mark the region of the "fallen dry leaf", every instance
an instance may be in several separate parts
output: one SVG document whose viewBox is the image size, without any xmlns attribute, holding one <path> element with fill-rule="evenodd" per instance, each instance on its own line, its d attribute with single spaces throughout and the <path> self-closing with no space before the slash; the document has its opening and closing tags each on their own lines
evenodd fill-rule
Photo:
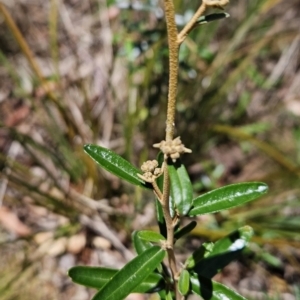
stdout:
<svg viewBox="0 0 300 300">
<path fill-rule="evenodd" d="M 0 207 L 0 222 L 5 229 L 6 229 L 10 232 L 17 235 L 17 236 L 24 237 L 30 235 L 32 232 L 30 228 L 21 221 L 20 220 L 15 213 L 10 210 L 9 208 L 5 207 Z"/>
</svg>

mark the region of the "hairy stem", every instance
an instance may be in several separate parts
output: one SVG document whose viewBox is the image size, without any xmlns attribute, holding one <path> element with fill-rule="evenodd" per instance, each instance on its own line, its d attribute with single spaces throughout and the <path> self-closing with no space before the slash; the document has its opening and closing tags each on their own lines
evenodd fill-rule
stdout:
<svg viewBox="0 0 300 300">
<path fill-rule="evenodd" d="M 173 0 L 164 0 L 165 8 L 165 15 L 167 27 L 169 54 L 169 76 L 168 99 L 166 130 L 166 141 L 168 142 L 174 140 L 175 120 L 176 100 L 178 80 L 178 59 L 179 47 L 182 42 L 190 31 L 192 30 L 196 23 L 198 18 L 206 11 L 206 4 L 203 2 L 191 20 L 179 34 L 178 33 L 175 21 L 175 12 Z M 167 229 L 167 242 L 166 246 L 168 254 L 169 266 L 170 267 L 174 284 L 174 288 L 177 300 L 183 299 L 182 298 L 178 290 L 178 284 L 177 280 L 178 274 L 174 249 L 174 223 L 170 211 L 169 203 L 170 189 L 170 181 L 167 166 L 167 158 L 165 155 L 164 164 L 164 180 L 163 191 L 161 201 L 162 207 Z"/>
<path fill-rule="evenodd" d="M 185 26 L 178 35 L 177 40 L 178 44 L 180 45 L 184 40 L 189 33 L 194 27 L 199 17 L 203 15 L 207 7 L 205 3 L 202 3 L 196 12 L 191 19 Z"/>
<path fill-rule="evenodd" d="M 178 71 L 178 55 L 179 45 L 177 42 L 177 35 L 178 33 L 175 21 L 175 12 L 173 0 L 164 0 L 168 38 L 169 56 L 169 76 L 168 99 L 166 130 L 166 141 L 172 141 L 174 136 L 175 120 L 176 98 L 177 93 Z M 162 203 L 162 207 L 167 229 L 167 248 L 169 264 L 171 271 L 174 284 L 174 288 L 176 296 L 176 300 L 180 300 L 180 295 L 177 286 L 177 271 L 176 260 L 174 252 L 174 230 L 173 221 L 170 212 L 169 202 L 170 188 L 170 181 L 167 166 L 167 159 L 165 156 L 164 169 L 164 179 Z"/>
<path fill-rule="evenodd" d="M 157 197 L 160 202 L 161 204 L 162 202 L 162 197 L 163 197 L 162 193 L 159 188 L 155 180 L 152 184 L 154 190 L 154 194 L 155 193 Z"/>
<path fill-rule="evenodd" d="M 178 53 L 179 45 L 177 42 L 177 35 L 178 33 L 175 21 L 175 12 L 174 5 L 172 0 L 165 0 L 165 12 L 167 27 L 168 36 L 169 58 L 169 79 L 168 102 L 167 114 L 166 131 L 166 141 L 170 141 L 173 139 L 175 123 L 175 109 L 177 89 L 178 75 Z"/>
<path fill-rule="evenodd" d="M 176 300 L 180 300 L 180 295 L 177 286 L 177 275 L 178 271 L 177 270 L 176 259 L 174 251 L 174 227 L 173 220 L 170 214 L 169 198 L 170 194 L 170 182 L 168 173 L 167 168 L 167 162 L 165 159 L 164 168 L 164 189 L 162 201 L 162 207 L 167 229 L 167 245 L 166 245 L 168 256 L 169 266 L 171 270 L 173 280 L 174 284 L 174 288 L 176 295 Z"/>
</svg>

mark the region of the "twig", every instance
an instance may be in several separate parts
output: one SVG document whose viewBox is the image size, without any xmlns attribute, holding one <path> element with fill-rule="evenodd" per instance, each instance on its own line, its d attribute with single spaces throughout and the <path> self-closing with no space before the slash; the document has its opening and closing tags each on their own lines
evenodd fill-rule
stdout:
<svg viewBox="0 0 300 300">
<path fill-rule="evenodd" d="M 175 18 L 175 14 L 174 5 L 172 0 L 165 0 L 165 12 L 167 27 L 168 36 L 169 56 L 169 79 L 168 102 L 167 114 L 166 131 L 166 141 L 170 141 L 173 139 L 175 124 L 175 109 L 177 89 L 178 75 L 178 54 L 179 46 L 177 42 L 177 36 L 178 32 L 176 27 Z"/>
<path fill-rule="evenodd" d="M 99 216 L 95 216 L 93 219 L 88 217 L 85 215 L 81 215 L 80 218 L 80 222 L 84 225 L 88 227 L 95 232 L 106 238 L 111 241 L 112 245 L 117 249 L 122 252 L 122 253 L 128 261 L 132 259 L 134 256 L 120 241 L 118 236 L 107 226 Z"/>
<path fill-rule="evenodd" d="M 153 180 L 152 184 L 154 191 L 159 201 L 162 203 L 162 199 L 163 195 L 158 186 L 155 180 L 154 182 Z"/>
<path fill-rule="evenodd" d="M 191 19 L 185 26 L 178 35 L 177 38 L 177 42 L 179 45 L 183 42 L 186 37 L 191 31 L 194 27 L 198 19 L 203 15 L 206 10 L 207 7 L 205 3 L 203 1 L 202 3 L 195 14 L 194 15 Z"/>
<path fill-rule="evenodd" d="M 189 33 L 190 33 L 197 23 L 198 19 L 204 14 L 208 7 L 212 7 L 216 8 L 223 9 L 223 7 L 229 3 L 229 0 L 202 0 L 202 3 L 196 12 L 191 19 L 185 26 L 178 35 L 177 39 L 177 43 L 180 45 L 184 40 Z"/>
<path fill-rule="evenodd" d="M 71 200 L 74 200 L 86 207 L 90 209 L 94 212 L 99 211 L 104 212 L 110 215 L 115 215 L 122 214 L 110 206 L 105 204 L 100 201 L 96 201 L 87 196 L 77 192 L 77 191 L 71 188 L 70 188 L 68 192 L 69 197 L 70 195 Z"/>
</svg>

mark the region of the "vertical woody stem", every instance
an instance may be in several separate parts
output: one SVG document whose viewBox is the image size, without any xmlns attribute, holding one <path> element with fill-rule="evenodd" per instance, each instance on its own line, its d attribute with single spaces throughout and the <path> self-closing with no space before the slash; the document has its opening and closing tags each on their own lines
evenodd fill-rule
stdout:
<svg viewBox="0 0 300 300">
<path fill-rule="evenodd" d="M 174 5 L 172 0 L 165 0 L 165 11 L 167 27 L 168 36 L 169 56 L 169 80 L 168 103 L 167 113 L 166 132 L 166 141 L 170 141 L 173 139 L 175 123 L 175 109 L 177 89 L 178 75 L 178 55 L 179 45 L 177 42 L 177 35 L 178 33 L 175 21 L 175 12 Z"/>
<path fill-rule="evenodd" d="M 177 37 L 178 33 L 175 21 L 175 12 L 173 0 L 164 0 L 168 36 L 169 58 L 169 78 L 168 101 L 167 113 L 166 130 L 166 141 L 173 141 L 175 122 L 175 114 L 176 100 L 178 76 L 178 55 L 179 45 L 177 42 Z M 164 216 L 166 221 L 167 233 L 167 249 L 170 269 L 171 269 L 173 279 L 176 298 L 178 300 L 181 298 L 177 286 L 177 271 L 176 260 L 174 252 L 174 226 L 172 218 L 170 214 L 169 200 L 170 190 L 170 181 L 167 168 L 167 159 L 165 156 L 164 171 L 164 183 L 162 205 Z"/>
<path fill-rule="evenodd" d="M 217 5 L 221 6 L 227 4 L 229 0 L 204 0 L 193 17 L 179 34 L 175 22 L 175 12 L 173 0 L 164 0 L 165 10 L 165 15 L 167 28 L 169 55 L 169 75 L 168 98 L 166 130 L 166 142 L 170 142 L 174 139 L 175 120 L 176 102 L 178 79 L 178 56 L 180 44 L 182 43 L 188 34 L 194 27 L 198 19 L 205 11 L 208 6 Z M 168 172 L 167 163 L 168 158 L 165 153 L 164 162 L 164 180 L 161 201 L 164 217 L 166 222 L 167 236 L 166 248 L 168 253 L 169 266 L 171 270 L 174 284 L 174 291 L 176 296 L 176 300 L 180 300 L 185 298 L 180 295 L 178 288 L 178 274 L 175 255 L 174 252 L 174 220 L 171 215 L 169 206 L 170 188 L 170 180 Z M 160 196 L 160 191 L 155 192 Z"/>
</svg>

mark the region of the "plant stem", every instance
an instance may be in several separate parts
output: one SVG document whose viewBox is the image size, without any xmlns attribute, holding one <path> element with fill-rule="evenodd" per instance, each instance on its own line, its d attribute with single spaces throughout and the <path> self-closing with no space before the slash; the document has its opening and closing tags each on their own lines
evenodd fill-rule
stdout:
<svg viewBox="0 0 300 300">
<path fill-rule="evenodd" d="M 165 8 L 165 15 L 167 27 L 169 54 L 169 76 L 168 99 L 166 130 L 166 142 L 172 141 L 174 136 L 175 122 L 176 100 L 178 80 L 178 59 L 179 47 L 189 32 L 192 30 L 196 23 L 198 18 L 203 14 L 206 9 L 206 4 L 202 3 L 198 10 L 190 21 L 179 34 L 175 22 L 175 12 L 173 0 L 164 0 Z M 167 156 L 164 159 L 164 180 L 163 191 L 161 200 L 162 207 L 167 229 L 167 241 L 166 248 L 168 253 L 169 267 L 170 267 L 174 284 L 174 289 L 177 300 L 183 299 L 182 298 L 178 290 L 178 284 L 177 280 L 178 274 L 174 249 L 174 223 L 170 211 L 169 203 L 170 189 L 170 181 L 167 166 Z"/>
<path fill-rule="evenodd" d="M 164 169 L 165 167 L 164 174 L 164 189 L 162 203 L 162 207 L 167 229 L 167 243 L 166 248 L 168 255 L 169 266 L 171 270 L 173 280 L 174 284 L 174 288 L 176 295 L 176 300 L 179 300 L 181 297 L 178 290 L 177 285 L 177 270 L 176 259 L 174 251 L 174 227 L 173 220 L 170 214 L 169 200 L 170 190 L 170 182 L 167 167 L 167 163 L 165 160 Z"/>
<path fill-rule="evenodd" d="M 200 6 L 197 11 L 192 18 L 186 25 L 178 35 L 178 33 L 175 21 L 175 12 L 174 5 L 172 0 L 165 0 L 165 13 L 167 28 L 168 36 L 169 58 L 169 77 L 168 100 L 167 116 L 166 127 L 166 141 L 171 141 L 174 135 L 175 121 L 175 116 L 176 100 L 178 80 L 178 58 L 179 46 L 184 40 L 188 34 L 194 27 L 199 17 L 204 14 L 207 7 L 207 5 L 203 2 Z"/>
<path fill-rule="evenodd" d="M 202 16 L 206 10 L 207 7 L 205 3 L 203 1 L 202 3 L 196 12 L 191 19 L 185 26 L 178 35 L 177 39 L 177 43 L 180 45 L 184 40 L 189 33 L 194 27 L 196 23 L 200 16 Z"/>
<path fill-rule="evenodd" d="M 155 193 L 157 197 L 160 202 L 161 204 L 162 202 L 162 197 L 163 197 L 162 193 L 159 188 L 155 180 L 152 184 L 154 190 L 154 194 Z"/>
<path fill-rule="evenodd" d="M 165 8 L 165 13 L 168 37 L 169 57 L 169 76 L 168 99 L 166 130 L 166 141 L 171 141 L 173 140 L 175 124 L 175 116 L 176 100 L 178 76 L 178 55 L 179 45 L 177 42 L 177 35 L 178 33 L 175 21 L 175 12 L 173 0 L 164 0 Z M 174 227 L 172 218 L 170 214 L 169 200 L 170 190 L 170 181 L 167 168 L 167 159 L 165 156 L 164 167 L 164 179 L 162 203 L 162 207 L 167 229 L 167 244 L 166 246 L 168 254 L 169 266 L 170 267 L 174 284 L 174 288 L 176 296 L 176 300 L 180 300 L 180 295 L 177 286 L 177 271 L 176 260 L 174 252 Z"/>
<path fill-rule="evenodd" d="M 177 35 L 178 33 L 175 21 L 175 12 L 174 5 L 172 0 L 165 0 L 165 12 L 167 28 L 168 36 L 169 58 L 169 79 L 168 102 L 167 114 L 166 131 L 166 141 L 170 141 L 173 139 L 175 124 L 175 109 L 177 89 L 178 75 L 178 55 L 179 45 L 177 42 Z"/>
</svg>

